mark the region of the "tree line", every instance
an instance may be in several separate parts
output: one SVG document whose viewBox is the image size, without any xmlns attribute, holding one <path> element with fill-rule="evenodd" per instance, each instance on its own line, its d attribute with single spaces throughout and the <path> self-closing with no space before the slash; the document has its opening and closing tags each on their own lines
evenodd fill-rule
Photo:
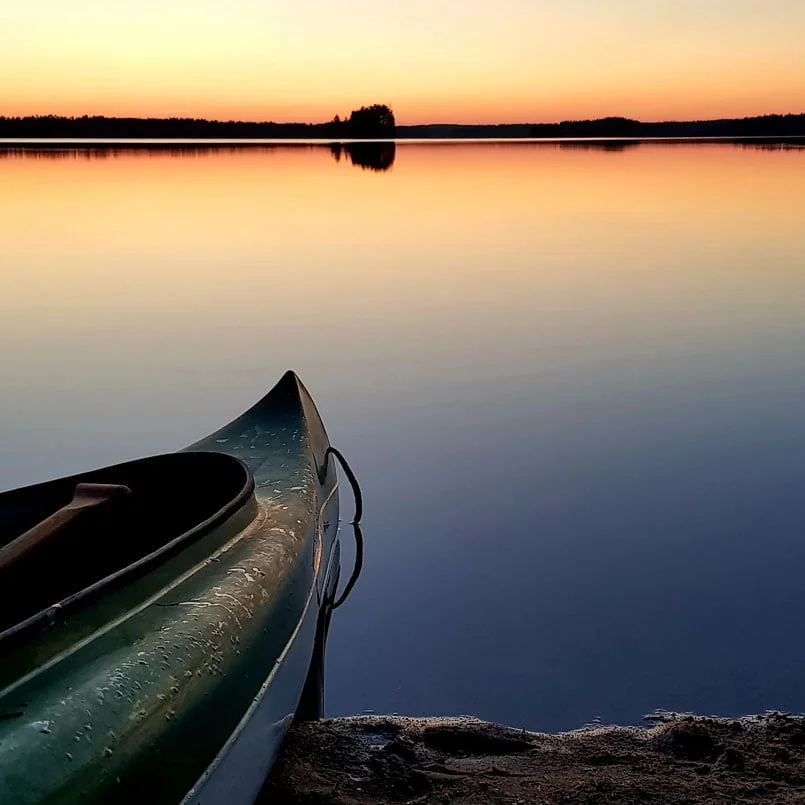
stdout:
<svg viewBox="0 0 805 805">
<path fill-rule="evenodd" d="M 610 117 L 592 120 L 573 120 L 557 123 L 480 125 L 442 124 L 398 127 L 397 137 L 440 137 L 467 138 L 486 137 L 555 138 L 632 138 L 637 139 L 655 137 L 739 137 L 769 136 L 774 137 L 805 136 L 805 114 L 790 114 L 786 115 L 771 115 L 732 119 L 688 121 L 644 122 L 622 117 Z"/>
<path fill-rule="evenodd" d="M 167 139 L 225 139 L 278 138 L 379 139 L 394 138 L 396 129 L 394 115 L 390 107 L 384 104 L 372 104 L 353 111 L 342 120 L 337 114 L 330 122 L 316 124 L 298 123 L 218 121 L 194 118 L 124 118 L 97 116 L 67 117 L 50 115 L 22 117 L 0 117 L 0 138 L 64 138 L 133 139 L 144 138 Z"/>
<path fill-rule="evenodd" d="M 397 126 L 392 109 L 386 104 L 372 104 L 353 111 L 342 119 L 337 115 L 326 124 L 220 121 L 191 118 L 118 118 L 101 116 L 63 117 L 50 115 L 26 117 L 0 117 L 0 138 L 12 139 L 16 138 L 179 139 L 275 139 L 382 140 L 396 138 L 629 138 L 637 139 L 655 137 L 805 137 L 805 114 L 770 115 L 732 119 L 688 121 L 645 122 L 622 117 L 610 117 L 593 120 L 574 120 L 557 123 L 472 125 L 456 124 Z"/>
</svg>

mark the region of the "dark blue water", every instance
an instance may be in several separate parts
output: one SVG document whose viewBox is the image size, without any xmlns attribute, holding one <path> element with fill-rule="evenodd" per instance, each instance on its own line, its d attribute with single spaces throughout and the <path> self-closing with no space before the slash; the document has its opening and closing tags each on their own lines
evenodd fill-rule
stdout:
<svg viewBox="0 0 805 805">
<path fill-rule="evenodd" d="M 340 714 L 368 706 L 379 711 L 470 713 L 545 729 L 575 727 L 595 718 L 630 723 L 658 707 L 719 713 L 752 712 L 772 707 L 800 709 L 805 701 L 802 646 L 798 638 L 805 596 L 801 585 L 805 548 L 801 535 L 805 508 L 799 482 L 805 473 L 805 435 L 800 425 L 805 374 L 801 358 L 789 364 L 786 383 L 775 383 L 763 365 L 718 389 L 650 369 L 617 390 L 551 408 L 539 400 L 550 392 L 543 383 L 504 383 L 498 399 L 456 399 L 453 404 L 342 439 L 361 468 L 369 507 L 365 525 L 368 553 L 365 575 L 335 629 L 329 671 L 332 711 Z"/>
</svg>

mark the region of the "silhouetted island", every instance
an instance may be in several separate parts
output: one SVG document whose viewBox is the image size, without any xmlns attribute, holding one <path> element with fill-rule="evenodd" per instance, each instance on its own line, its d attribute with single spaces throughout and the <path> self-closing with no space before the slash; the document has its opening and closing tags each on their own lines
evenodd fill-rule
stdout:
<svg viewBox="0 0 805 805">
<path fill-rule="evenodd" d="M 563 138 L 683 138 L 722 137 L 733 138 L 756 137 L 805 137 L 805 114 L 770 115 L 732 119 L 686 121 L 644 122 L 621 117 L 610 117 L 594 120 L 565 121 L 559 123 L 478 125 L 458 124 L 397 125 L 391 108 L 383 103 L 359 108 L 343 119 L 337 115 L 327 123 L 287 123 L 222 121 L 186 118 L 138 118 L 33 116 L 29 117 L 0 117 L 0 139 L 322 139 L 332 141 L 360 139 L 373 140 L 423 138 L 524 138 L 542 139 Z"/>
</svg>

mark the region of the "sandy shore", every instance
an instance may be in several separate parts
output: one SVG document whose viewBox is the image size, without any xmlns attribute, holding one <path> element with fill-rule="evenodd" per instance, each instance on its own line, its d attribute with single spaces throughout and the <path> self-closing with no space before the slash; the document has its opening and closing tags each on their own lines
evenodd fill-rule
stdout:
<svg viewBox="0 0 805 805">
<path fill-rule="evenodd" d="M 805 803 L 805 717 L 773 713 L 734 720 L 672 714 L 656 714 L 650 728 L 599 727 L 552 735 L 522 731 L 472 719 L 414 719 L 395 717 L 355 717 L 294 726 L 268 781 L 261 802 L 291 805 L 377 805 L 389 803 L 448 805 L 455 803 L 505 803 L 509 805 L 580 805 L 599 803 L 686 805 L 696 803 Z"/>
</svg>

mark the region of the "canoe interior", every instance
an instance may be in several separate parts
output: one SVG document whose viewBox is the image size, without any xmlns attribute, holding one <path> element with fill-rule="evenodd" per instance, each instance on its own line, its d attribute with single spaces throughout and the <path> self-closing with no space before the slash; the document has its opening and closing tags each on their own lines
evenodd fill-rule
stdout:
<svg viewBox="0 0 805 805">
<path fill-rule="evenodd" d="M 166 547 L 176 546 L 202 534 L 205 526 L 215 522 L 219 514 L 245 498 L 251 490 L 251 473 L 240 460 L 218 453 L 180 453 L 149 458 L 98 470 L 0 495 L 0 547 L 7 544 L 69 502 L 78 483 L 86 482 L 127 485 L 132 493 L 107 502 L 85 513 L 0 575 L 0 634 L 52 605 L 113 577 L 119 581 L 125 570 L 136 571 L 138 564 L 148 557 L 167 557 Z"/>
</svg>

